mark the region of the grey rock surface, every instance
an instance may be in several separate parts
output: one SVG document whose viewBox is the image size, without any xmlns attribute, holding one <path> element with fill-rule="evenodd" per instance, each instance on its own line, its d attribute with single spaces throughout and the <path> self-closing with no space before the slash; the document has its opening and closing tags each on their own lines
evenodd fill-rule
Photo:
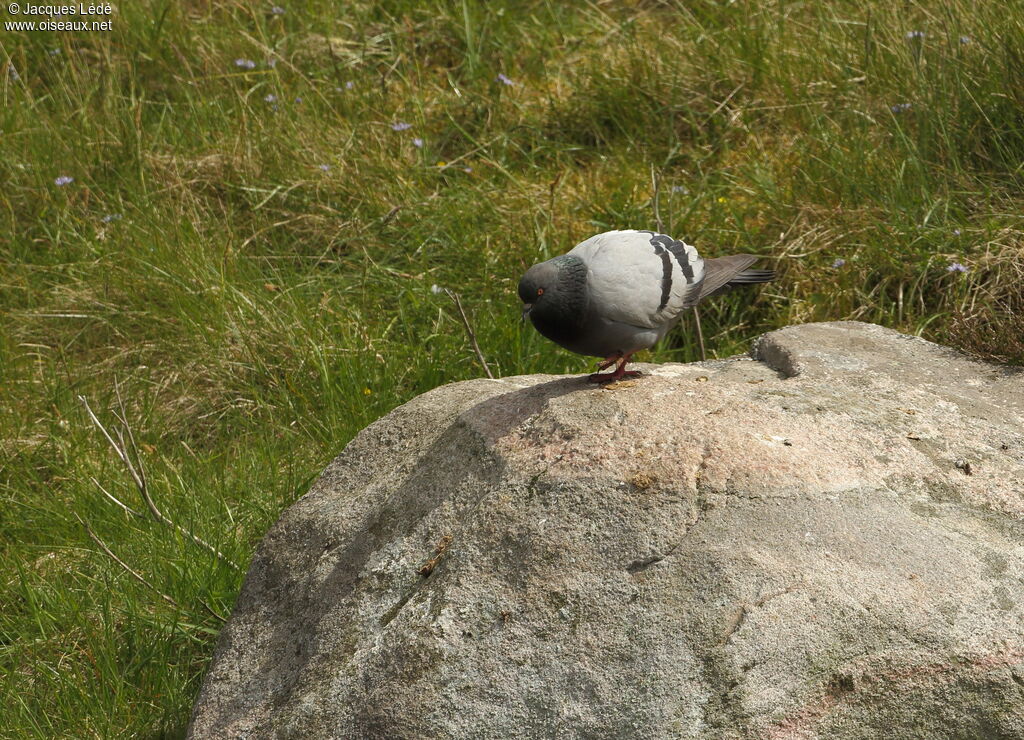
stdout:
<svg viewBox="0 0 1024 740">
<path fill-rule="evenodd" d="M 526 376 L 451 384 L 419 396 L 362 431 L 270 531 L 258 549 L 195 706 L 191 738 L 1023 738 L 1024 717 L 1024 374 L 972 361 L 948 349 L 873 325 L 846 322 L 792 326 L 760 337 L 750 356 L 697 364 L 648 366 L 649 375 L 604 390 L 578 377 Z"/>
</svg>

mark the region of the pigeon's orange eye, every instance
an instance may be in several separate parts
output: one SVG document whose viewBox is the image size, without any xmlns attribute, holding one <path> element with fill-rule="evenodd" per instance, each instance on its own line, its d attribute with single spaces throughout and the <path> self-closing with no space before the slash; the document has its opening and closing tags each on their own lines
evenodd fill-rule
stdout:
<svg viewBox="0 0 1024 740">
<path fill-rule="evenodd" d="M 544 289 L 542 288 L 538 288 L 537 290 L 537 294 L 538 296 L 543 295 L 544 291 Z"/>
</svg>

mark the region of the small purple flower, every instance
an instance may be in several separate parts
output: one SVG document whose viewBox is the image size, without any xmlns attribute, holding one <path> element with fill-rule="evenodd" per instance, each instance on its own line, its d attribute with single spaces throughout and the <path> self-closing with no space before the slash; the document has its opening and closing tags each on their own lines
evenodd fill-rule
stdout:
<svg viewBox="0 0 1024 740">
<path fill-rule="evenodd" d="M 48 55 L 53 56 L 57 56 L 61 54 L 62 50 L 59 48 L 55 48 L 48 51 Z"/>
<path fill-rule="evenodd" d="M 274 15 L 282 15 L 285 13 L 285 9 L 282 7 L 274 5 L 271 9 L 271 13 Z"/>
<path fill-rule="evenodd" d="M 417 148 L 422 148 L 424 144 L 423 138 L 415 137 L 412 141 L 413 146 Z"/>
<path fill-rule="evenodd" d="M 319 165 L 319 169 L 325 172 L 329 172 L 331 168 L 329 164 L 324 163 Z"/>
<path fill-rule="evenodd" d="M 396 122 L 391 125 L 392 130 L 398 132 L 407 130 L 412 128 L 412 124 L 404 122 Z"/>
<path fill-rule="evenodd" d="M 271 93 L 264 96 L 263 100 L 268 103 L 273 103 L 277 101 L 277 96 Z"/>
<path fill-rule="evenodd" d="M 8 66 L 8 75 L 12 82 L 17 82 L 21 79 L 19 74 L 13 65 Z"/>
<path fill-rule="evenodd" d="M 689 189 L 684 186 L 680 185 L 673 185 L 671 189 L 671 193 L 681 194 L 685 194 L 689 193 Z"/>
<path fill-rule="evenodd" d="M 122 219 L 122 214 L 118 213 L 116 214 L 108 214 L 102 217 L 101 221 L 104 223 L 110 223 L 114 221 Z"/>
<path fill-rule="evenodd" d="M 970 43 L 971 42 L 971 38 L 967 35 L 963 35 L 959 37 L 959 42 L 961 45 L 965 45 Z"/>
<path fill-rule="evenodd" d="M 467 166 L 463 168 L 463 171 L 466 173 L 472 173 L 472 167 Z"/>
<path fill-rule="evenodd" d="M 242 68 L 250 70 L 256 68 L 256 63 L 252 60 L 243 58 L 239 58 L 234 61 L 235 66 Z"/>
<path fill-rule="evenodd" d="M 354 82 L 352 81 L 347 81 L 345 84 L 345 89 L 350 90 L 354 88 Z"/>
<path fill-rule="evenodd" d="M 302 98 L 300 97 L 296 97 L 295 99 L 295 103 L 297 104 L 301 104 L 302 102 Z"/>
<path fill-rule="evenodd" d="M 968 267 L 958 262 L 951 262 L 947 267 L 947 272 L 953 273 L 954 272 L 965 273 L 969 271 Z"/>
<path fill-rule="evenodd" d="M 923 39 L 925 36 L 925 32 L 918 30 L 914 30 L 906 33 L 905 36 L 908 40 Z"/>
<path fill-rule="evenodd" d="M 958 228 L 953 230 L 953 235 L 956 236 L 960 236 L 961 234 L 961 230 Z"/>
<path fill-rule="evenodd" d="M 891 111 L 896 114 L 902 113 L 907 111 L 911 109 L 911 103 L 899 103 L 891 106 Z"/>
<path fill-rule="evenodd" d="M 57 187 L 62 187 L 69 184 L 73 182 L 74 178 L 66 175 L 61 175 L 55 178 L 54 183 Z"/>
<path fill-rule="evenodd" d="M 846 263 L 845 259 L 840 258 L 836 258 L 831 265 L 832 268 L 837 269 L 843 267 Z"/>
<path fill-rule="evenodd" d="M 502 73 L 499 73 L 496 79 L 502 83 L 507 86 L 512 86 L 516 84 L 515 82 Z"/>
</svg>

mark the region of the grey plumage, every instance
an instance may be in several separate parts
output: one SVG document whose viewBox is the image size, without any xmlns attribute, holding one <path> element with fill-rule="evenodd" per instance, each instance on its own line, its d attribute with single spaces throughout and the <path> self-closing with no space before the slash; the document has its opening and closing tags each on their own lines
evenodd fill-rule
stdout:
<svg viewBox="0 0 1024 740">
<path fill-rule="evenodd" d="M 759 258 L 751 254 L 703 259 L 692 245 L 652 231 L 608 231 L 585 240 L 566 254 L 532 266 L 520 280 L 518 293 L 525 306 L 523 311 L 541 334 L 573 352 L 604 358 L 601 369 L 617 364 L 615 371 L 590 377 L 599 382 L 626 376 L 625 365 L 633 353 L 654 346 L 680 319 L 683 312 L 705 299 L 743 285 L 771 281 L 774 271 L 747 269 Z"/>
</svg>

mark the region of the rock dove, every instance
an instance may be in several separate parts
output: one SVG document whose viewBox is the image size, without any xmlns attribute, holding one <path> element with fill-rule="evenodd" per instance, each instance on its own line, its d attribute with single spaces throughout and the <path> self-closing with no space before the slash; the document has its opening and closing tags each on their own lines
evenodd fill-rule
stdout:
<svg viewBox="0 0 1024 740">
<path fill-rule="evenodd" d="M 572 352 L 604 358 L 597 370 L 616 365 L 613 371 L 590 375 L 591 382 L 607 382 L 641 373 L 624 369 L 634 353 L 652 347 L 679 321 L 684 311 L 706 298 L 740 285 L 767 282 L 775 277 L 774 271 L 746 269 L 759 258 L 753 255 L 740 254 L 703 260 L 692 245 L 653 231 L 623 230 L 600 233 L 582 242 L 565 254 L 530 267 L 519 282 L 518 293 L 524 304 L 523 319 L 528 315 L 535 328 L 544 336 Z"/>
</svg>

